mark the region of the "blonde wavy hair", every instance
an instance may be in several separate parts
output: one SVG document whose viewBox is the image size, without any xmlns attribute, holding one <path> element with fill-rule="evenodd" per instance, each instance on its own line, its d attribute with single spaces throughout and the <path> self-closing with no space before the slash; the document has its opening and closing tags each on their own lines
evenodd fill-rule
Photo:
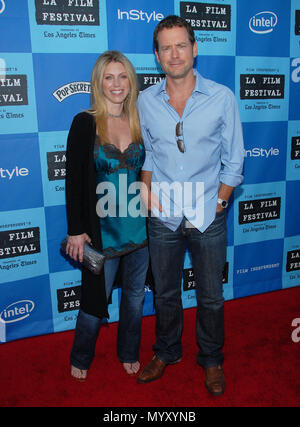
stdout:
<svg viewBox="0 0 300 427">
<path fill-rule="evenodd" d="M 104 72 L 107 65 L 112 62 L 118 62 L 124 65 L 130 86 L 130 90 L 124 102 L 123 111 L 129 122 L 132 141 L 141 141 L 142 139 L 139 118 L 136 103 L 139 92 L 137 78 L 135 70 L 130 61 L 119 51 L 106 51 L 98 58 L 93 68 L 91 78 L 91 106 L 88 112 L 94 116 L 98 133 L 100 138 L 101 144 L 108 142 L 107 129 L 107 109 L 103 91 L 103 84 Z"/>
</svg>

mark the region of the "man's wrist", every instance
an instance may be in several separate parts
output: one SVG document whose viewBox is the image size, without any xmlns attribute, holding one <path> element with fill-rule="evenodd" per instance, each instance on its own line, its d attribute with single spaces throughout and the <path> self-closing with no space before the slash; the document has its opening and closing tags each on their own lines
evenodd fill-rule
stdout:
<svg viewBox="0 0 300 427">
<path fill-rule="evenodd" d="M 217 202 L 219 207 L 223 208 L 221 209 L 226 209 L 228 206 L 228 201 L 224 199 L 218 198 Z"/>
</svg>

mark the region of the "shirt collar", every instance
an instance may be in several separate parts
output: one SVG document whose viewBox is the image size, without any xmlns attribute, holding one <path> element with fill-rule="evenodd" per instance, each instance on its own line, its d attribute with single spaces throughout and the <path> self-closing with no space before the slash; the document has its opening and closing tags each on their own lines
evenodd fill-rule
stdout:
<svg viewBox="0 0 300 427">
<path fill-rule="evenodd" d="M 195 86 L 193 92 L 198 92 L 202 93 L 206 95 L 210 95 L 209 87 L 206 79 L 202 77 L 200 73 L 195 69 L 193 69 L 194 74 L 196 77 L 196 81 Z"/>
<path fill-rule="evenodd" d="M 210 94 L 208 85 L 206 79 L 201 76 L 199 72 L 195 69 L 193 69 L 193 72 L 196 77 L 196 81 L 193 93 L 198 92 L 208 95 Z M 164 92 L 166 93 L 166 78 L 162 79 L 157 85 L 155 85 L 156 90 L 154 94 L 155 95 L 157 96 Z"/>
</svg>

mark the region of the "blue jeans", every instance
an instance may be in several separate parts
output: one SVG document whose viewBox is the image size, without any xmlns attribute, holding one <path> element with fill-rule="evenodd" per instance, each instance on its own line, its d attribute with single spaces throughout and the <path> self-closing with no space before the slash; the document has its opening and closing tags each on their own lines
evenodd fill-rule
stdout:
<svg viewBox="0 0 300 427">
<path fill-rule="evenodd" d="M 113 285 L 120 262 L 122 270 L 122 290 L 119 317 L 117 345 L 117 353 L 121 362 L 133 363 L 139 360 L 139 350 L 141 334 L 141 325 L 144 296 L 145 283 L 149 259 L 147 246 L 145 247 L 118 258 L 107 260 L 104 265 L 106 292 L 108 298 L 112 290 Z M 96 343 L 101 325 L 104 320 L 84 312 L 80 308 L 77 319 L 73 347 L 71 352 L 70 361 L 72 365 L 80 369 L 88 370 L 94 356 Z"/>
<path fill-rule="evenodd" d="M 149 247 L 155 290 L 156 326 L 156 342 L 153 348 L 156 355 L 166 363 L 176 362 L 182 355 L 181 339 L 183 324 L 183 312 L 181 296 L 181 283 L 185 252 L 188 245 L 191 254 L 196 286 L 197 309 L 196 318 L 196 333 L 199 350 L 196 361 L 205 368 L 222 364 L 224 359 L 222 349 L 224 342 L 224 303 L 222 283 L 222 274 L 226 259 L 226 216 L 224 211 L 217 214 L 215 219 L 203 234 L 195 228 L 187 228 L 185 218 L 176 231 L 170 231 L 158 218 L 150 217 L 148 221 Z"/>
</svg>

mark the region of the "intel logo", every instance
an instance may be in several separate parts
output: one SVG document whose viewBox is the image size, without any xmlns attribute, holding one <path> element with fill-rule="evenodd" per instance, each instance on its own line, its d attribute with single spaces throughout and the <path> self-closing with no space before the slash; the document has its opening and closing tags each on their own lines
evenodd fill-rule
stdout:
<svg viewBox="0 0 300 427">
<path fill-rule="evenodd" d="M 5 323 L 11 323 L 19 321 L 24 319 L 28 317 L 33 310 L 35 306 L 34 302 L 29 300 L 22 300 L 11 304 L 4 309 L 0 314 L 0 320 Z"/>
<path fill-rule="evenodd" d="M 5 4 L 4 0 L 0 0 L 0 15 L 3 11 L 4 13 L 5 8 Z"/>
<path fill-rule="evenodd" d="M 273 12 L 267 11 L 263 11 L 265 12 L 260 12 L 250 18 L 249 25 L 250 30 L 255 33 L 258 34 L 266 34 L 272 32 L 278 21 L 277 15 Z"/>
</svg>

